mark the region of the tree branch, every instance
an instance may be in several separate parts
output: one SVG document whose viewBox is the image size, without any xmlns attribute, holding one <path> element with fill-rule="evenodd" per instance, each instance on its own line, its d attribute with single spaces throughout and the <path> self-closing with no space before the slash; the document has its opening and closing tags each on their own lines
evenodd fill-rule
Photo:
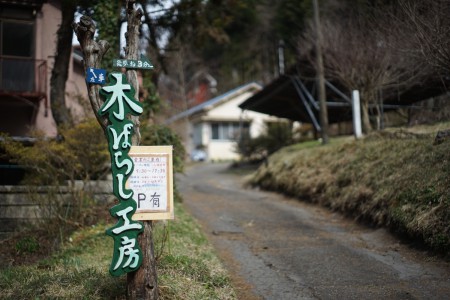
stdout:
<svg viewBox="0 0 450 300">
<path fill-rule="evenodd" d="M 141 19 L 143 15 L 143 11 L 139 8 L 140 9 L 134 9 L 135 0 L 128 0 L 126 5 L 127 23 L 127 31 L 125 34 L 126 41 L 126 45 L 125 50 L 126 58 L 131 60 L 135 60 L 139 59 L 139 31 L 141 24 Z M 127 69 L 126 74 L 129 83 L 134 87 L 135 91 L 135 99 L 139 99 L 139 85 L 138 80 L 137 71 L 133 69 Z M 140 125 L 139 116 L 131 116 L 130 118 L 134 125 L 134 134 L 132 138 L 132 145 L 139 145 L 141 140 L 140 129 Z"/>
<path fill-rule="evenodd" d="M 109 48 L 109 44 L 103 40 L 96 42 L 94 39 L 95 29 L 95 25 L 92 19 L 87 16 L 82 16 L 78 23 L 74 22 L 72 26 L 82 49 L 83 55 L 84 71 L 86 72 L 88 68 L 100 68 L 103 57 Z M 100 97 L 99 93 L 101 86 L 98 84 L 94 84 L 88 83 L 87 86 L 89 99 L 93 110 L 99 123 L 105 132 L 108 125 L 108 121 L 107 117 L 100 117 L 97 113 L 104 101 Z"/>
</svg>

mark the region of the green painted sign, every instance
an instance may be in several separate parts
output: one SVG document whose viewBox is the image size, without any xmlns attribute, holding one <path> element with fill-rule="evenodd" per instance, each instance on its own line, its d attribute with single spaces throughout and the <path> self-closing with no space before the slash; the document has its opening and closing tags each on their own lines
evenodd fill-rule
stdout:
<svg viewBox="0 0 450 300">
<path fill-rule="evenodd" d="M 137 241 L 137 237 L 143 230 L 143 225 L 141 222 L 133 221 L 132 217 L 136 210 L 136 202 L 132 199 L 133 191 L 126 188 L 125 184 L 132 172 L 134 167 L 133 161 L 128 154 L 131 147 L 131 140 L 134 124 L 125 117 L 130 114 L 136 116 L 140 115 L 143 111 L 142 105 L 134 98 L 135 90 L 128 82 L 124 74 L 120 73 L 112 73 L 108 75 L 109 83 L 100 90 L 100 94 L 105 98 L 105 102 L 100 108 L 98 112 L 99 116 L 107 116 L 109 120 L 110 124 L 107 128 L 107 133 L 113 179 L 113 192 L 119 201 L 119 203 L 110 209 L 110 214 L 119 220 L 114 226 L 106 230 L 106 234 L 110 236 L 114 239 L 114 249 L 112 262 L 109 270 L 111 275 L 115 276 L 119 276 L 125 273 L 136 271 L 142 265 L 142 252 Z"/>
</svg>

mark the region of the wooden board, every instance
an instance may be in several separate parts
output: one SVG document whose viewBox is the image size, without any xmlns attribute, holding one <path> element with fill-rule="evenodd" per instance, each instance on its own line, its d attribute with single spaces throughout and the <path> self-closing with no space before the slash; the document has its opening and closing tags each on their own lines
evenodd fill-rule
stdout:
<svg viewBox="0 0 450 300">
<path fill-rule="evenodd" d="M 133 190 L 133 200 L 137 205 L 137 209 L 132 219 L 141 221 L 150 220 L 174 219 L 173 194 L 173 146 L 132 146 L 130 150 L 129 155 L 133 161 L 134 165 L 134 169 L 127 182 L 127 188 Z"/>
</svg>

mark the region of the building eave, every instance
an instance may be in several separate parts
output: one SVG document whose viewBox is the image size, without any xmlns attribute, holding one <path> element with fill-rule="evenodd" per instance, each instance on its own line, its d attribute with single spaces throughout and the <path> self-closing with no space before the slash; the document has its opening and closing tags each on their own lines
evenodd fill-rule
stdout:
<svg viewBox="0 0 450 300">
<path fill-rule="evenodd" d="M 261 85 L 254 82 L 252 82 L 238 87 L 198 105 L 193 107 L 174 116 L 165 121 L 165 124 L 170 124 L 184 118 L 188 118 L 196 114 L 204 113 L 242 94 L 247 92 L 252 91 L 256 92 L 262 89 Z"/>
</svg>

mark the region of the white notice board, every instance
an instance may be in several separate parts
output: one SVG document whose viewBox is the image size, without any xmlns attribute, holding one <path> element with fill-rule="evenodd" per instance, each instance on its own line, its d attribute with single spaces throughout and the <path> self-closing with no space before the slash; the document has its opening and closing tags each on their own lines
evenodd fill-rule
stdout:
<svg viewBox="0 0 450 300">
<path fill-rule="evenodd" d="M 129 152 L 129 155 L 133 161 L 134 165 L 134 169 L 127 182 L 127 188 L 133 190 L 133 199 L 137 205 L 137 210 L 133 216 L 133 220 L 153 220 L 174 219 L 173 198 L 173 169 L 172 146 L 132 146 Z"/>
</svg>

